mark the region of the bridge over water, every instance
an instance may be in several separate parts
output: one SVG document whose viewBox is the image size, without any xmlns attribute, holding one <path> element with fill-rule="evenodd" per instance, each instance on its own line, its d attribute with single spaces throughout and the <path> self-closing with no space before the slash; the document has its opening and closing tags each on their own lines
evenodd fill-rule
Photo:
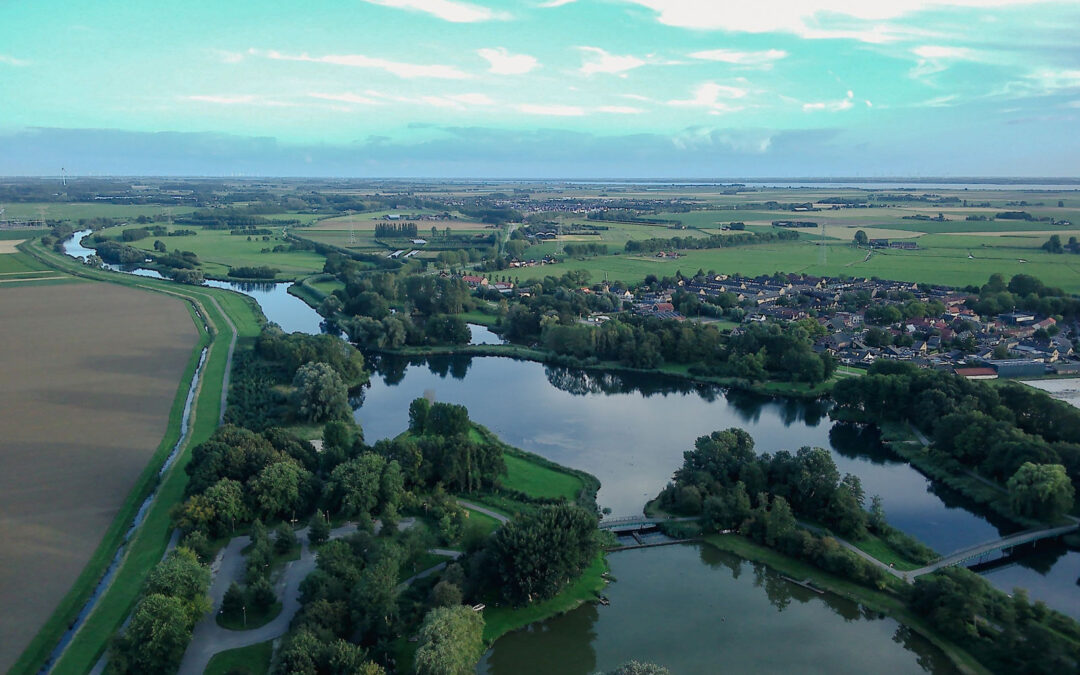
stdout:
<svg viewBox="0 0 1080 675">
<path fill-rule="evenodd" d="M 601 529 L 611 531 L 616 533 L 646 530 L 657 528 L 663 522 L 680 522 L 697 521 L 699 517 L 667 517 L 653 518 L 640 515 L 632 516 L 610 517 L 601 520 L 597 526 Z"/>
<path fill-rule="evenodd" d="M 1068 525 L 1038 530 L 1029 530 L 1004 537 L 1000 539 L 972 546 L 952 553 L 926 566 L 906 573 L 909 578 L 913 579 L 924 574 L 928 574 L 945 567 L 960 565 L 976 564 L 989 561 L 989 556 L 996 552 L 1039 541 L 1058 537 L 1080 529 L 1080 521 L 1074 521 Z"/>
</svg>

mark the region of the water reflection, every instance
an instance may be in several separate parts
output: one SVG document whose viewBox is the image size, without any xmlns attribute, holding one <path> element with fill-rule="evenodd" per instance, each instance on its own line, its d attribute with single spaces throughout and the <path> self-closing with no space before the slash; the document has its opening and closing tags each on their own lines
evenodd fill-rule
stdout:
<svg viewBox="0 0 1080 675">
<path fill-rule="evenodd" d="M 790 582 L 769 569 L 706 546 L 686 545 L 615 553 L 609 558 L 616 581 L 605 592 L 612 602 L 609 607 L 586 606 L 499 639 L 478 667 L 478 673 L 562 673 L 583 674 L 611 669 L 630 659 L 658 662 L 676 673 L 720 672 L 731 673 L 782 672 L 817 673 L 954 673 L 952 665 L 934 646 L 894 621 L 837 596 L 820 594 Z"/>
<path fill-rule="evenodd" d="M 771 398 L 694 384 L 677 378 L 589 371 L 500 358 L 447 356 L 414 360 L 372 355 L 370 362 L 375 371 L 365 404 L 355 414 L 370 441 L 396 435 L 407 427 L 407 406 L 412 399 L 432 390 L 439 400 L 467 405 L 473 417 L 512 444 L 594 474 L 602 481 L 599 502 L 619 515 L 636 513 L 664 486 L 698 436 L 733 426 L 745 428 L 754 438 L 759 452 L 797 449 L 803 446 L 830 448 L 841 472 L 860 476 L 867 495 L 881 494 L 890 522 L 943 553 L 995 538 L 1000 532 L 991 522 L 928 490 L 927 479 L 898 458 L 891 457 L 872 434 L 845 427 L 833 434 L 825 403 Z"/>
</svg>

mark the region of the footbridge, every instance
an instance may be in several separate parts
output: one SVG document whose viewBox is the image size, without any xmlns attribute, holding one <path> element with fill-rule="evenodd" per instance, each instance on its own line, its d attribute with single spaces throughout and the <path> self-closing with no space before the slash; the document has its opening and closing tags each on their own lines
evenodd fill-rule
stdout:
<svg viewBox="0 0 1080 675">
<path fill-rule="evenodd" d="M 678 522 L 697 521 L 698 517 L 665 517 L 653 518 L 640 515 L 634 516 L 609 517 L 599 521 L 598 528 L 616 533 L 625 532 L 634 532 L 655 529 L 665 522 Z"/>
<path fill-rule="evenodd" d="M 1080 529 L 1080 521 L 1075 520 L 1068 525 L 1045 529 L 1025 531 L 963 549 L 948 555 L 929 565 L 906 573 L 909 578 L 913 578 L 930 573 L 945 567 L 974 564 L 989 562 L 990 556 L 997 552 L 1046 539 L 1056 538 Z"/>
</svg>

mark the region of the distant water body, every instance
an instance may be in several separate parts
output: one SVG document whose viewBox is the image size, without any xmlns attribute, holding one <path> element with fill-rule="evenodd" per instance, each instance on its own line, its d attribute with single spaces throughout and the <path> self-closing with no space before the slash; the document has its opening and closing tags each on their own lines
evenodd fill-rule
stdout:
<svg viewBox="0 0 1080 675">
<path fill-rule="evenodd" d="M 723 187 L 744 186 L 748 188 L 777 188 L 810 189 L 844 188 L 870 190 L 910 190 L 914 191 L 937 190 L 1004 190 L 1045 192 L 1050 191 L 1080 191 L 1080 183 L 1062 184 L 1032 183 L 959 183 L 937 182 L 878 182 L 836 181 L 812 182 L 793 180 L 776 180 L 774 181 L 722 181 L 718 182 L 704 181 L 561 181 L 565 184 L 583 186 L 587 185 L 606 186 L 624 185 L 661 188 L 666 187 Z"/>
</svg>

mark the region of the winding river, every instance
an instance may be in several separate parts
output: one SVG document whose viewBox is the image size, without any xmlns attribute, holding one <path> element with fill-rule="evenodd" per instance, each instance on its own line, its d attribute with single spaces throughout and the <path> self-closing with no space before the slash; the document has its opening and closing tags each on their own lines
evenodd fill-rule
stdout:
<svg viewBox="0 0 1080 675">
<path fill-rule="evenodd" d="M 830 450 L 841 472 L 858 475 L 868 496 L 881 495 L 890 523 L 944 553 L 995 538 L 1011 530 L 950 491 L 937 487 L 881 445 L 874 433 L 830 422 L 824 403 L 762 397 L 658 376 L 621 375 L 556 367 L 499 357 L 431 357 L 423 360 L 371 356 L 372 381 L 354 415 L 369 442 L 393 436 L 406 429 L 408 402 L 431 391 L 437 400 L 467 405 L 471 416 L 513 445 L 596 475 L 602 482 L 598 502 L 616 515 L 634 515 L 664 486 L 697 436 L 735 425 L 753 435 L 759 453 L 819 446 Z M 609 557 L 617 582 L 608 589 L 611 607 L 587 606 L 500 639 L 479 666 L 482 673 L 589 672 L 613 667 L 630 658 L 662 661 L 676 672 L 795 670 L 802 672 L 952 672 L 939 651 L 891 620 L 867 615 L 854 605 L 789 584 L 764 568 L 706 547 L 678 546 L 617 553 Z M 1056 609 L 1080 619 L 1080 555 L 1054 544 L 983 574 L 1002 591 L 1021 585 Z M 253 285 L 213 282 L 256 298 L 268 318 L 288 331 L 321 332 L 321 319 L 313 309 L 287 292 L 287 284 Z M 481 326 L 470 326 L 473 343 L 497 343 L 500 338 Z M 762 645 L 786 643 L 792 649 L 766 649 Z"/>
</svg>

